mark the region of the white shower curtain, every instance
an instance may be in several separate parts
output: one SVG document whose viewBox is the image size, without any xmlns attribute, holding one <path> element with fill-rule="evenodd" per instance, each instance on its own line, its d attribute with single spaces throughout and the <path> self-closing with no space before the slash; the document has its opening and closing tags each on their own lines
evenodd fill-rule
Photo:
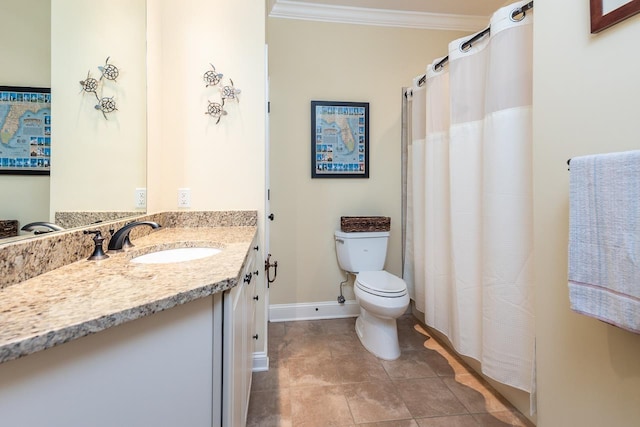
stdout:
<svg viewBox="0 0 640 427">
<path fill-rule="evenodd" d="M 439 58 L 427 68 L 426 83 L 420 88 L 415 80 L 412 90 L 412 136 L 409 146 L 407 176 L 407 228 L 405 278 L 413 292 L 416 308 L 424 313 L 427 324 L 445 334 L 458 352 L 480 361 L 483 373 L 501 382 L 531 392 L 534 347 L 532 207 L 531 109 L 532 95 L 532 11 L 514 18 L 512 12 L 529 2 L 523 1 L 501 8 L 491 18 L 491 34 L 464 51 L 460 48 L 469 37 L 450 42 L 448 65 L 438 71 L 433 69 Z"/>
</svg>

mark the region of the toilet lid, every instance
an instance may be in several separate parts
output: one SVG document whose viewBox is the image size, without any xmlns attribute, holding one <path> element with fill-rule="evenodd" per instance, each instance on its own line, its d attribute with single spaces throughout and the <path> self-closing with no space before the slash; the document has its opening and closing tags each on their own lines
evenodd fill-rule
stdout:
<svg viewBox="0 0 640 427">
<path fill-rule="evenodd" d="M 358 273 L 356 279 L 356 285 L 364 291 L 377 295 L 392 297 L 396 297 L 403 296 L 407 291 L 406 283 L 400 278 L 383 270 L 384 271 L 366 271 Z"/>
</svg>

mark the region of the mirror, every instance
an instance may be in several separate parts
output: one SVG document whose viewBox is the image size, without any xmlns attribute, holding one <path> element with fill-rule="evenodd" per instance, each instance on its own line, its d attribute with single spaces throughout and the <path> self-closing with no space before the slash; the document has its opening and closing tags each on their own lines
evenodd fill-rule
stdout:
<svg viewBox="0 0 640 427">
<path fill-rule="evenodd" d="M 55 222 L 66 215 L 64 227 L 69 228 L 103 220 L 145 213 L 145 209 L 135 203 L 146 183 L 146 0 L 112 0 L 108 2 L 84 0 L 0 0 L 0 16 L 4 17 L 0 30 L 0 44 L 3 54 L 3 71 L 0 85 L 9 86 L 50 87 L 52 103 L 51 124 L 51 176 L 0 174 L 0 220 L 19 220 L 19 228 L 30 222 L 42 221 Z M 84 92 L 80 84 L 88 75 L 100 84 L 100 94 Z M 107 113 L 96 108 L 100 98 L 111 98 L 117 110 Z M 118 72 L 115 79 L 101 78 L 106 64 L 116 65 Z M 3 117 L 0 109 L 0 143 L 6 143 L 2 128 Z M 0 244 L 9 241 L 0 235 Z"/>
</svg>

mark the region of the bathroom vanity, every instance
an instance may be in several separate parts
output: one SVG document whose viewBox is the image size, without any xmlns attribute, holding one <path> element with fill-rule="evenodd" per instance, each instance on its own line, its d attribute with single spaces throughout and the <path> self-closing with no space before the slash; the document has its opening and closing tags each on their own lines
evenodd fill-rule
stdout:
<svg viewBox="0 0 640 427">
<path fill-rule="evenodd" d="M 0 290 L 0 424 L 26 426 L 177 426 L 244 426 L 251 382 L 253 344 L 255 340 L 255 316 L 258 247 L 255 226 L 164 227 L 160 230 L 134 239 L 135 247 L 125 252 L 111 253 L 108 259 L 97 261 L 79 260 Z M 130 261 L 138 255 L 165 249 L 203 246 L 221 248 L 220 253 L 205 258 L 177 263 L 139 264 Z"/>
</svg>

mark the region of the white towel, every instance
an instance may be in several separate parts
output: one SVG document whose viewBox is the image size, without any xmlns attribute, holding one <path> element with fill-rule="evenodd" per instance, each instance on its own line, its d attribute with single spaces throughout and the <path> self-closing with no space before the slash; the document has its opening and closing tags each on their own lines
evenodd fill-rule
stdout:
<svg viewBox="0 0 640 427">
<path fill-rule="evenodd" d="M 571 309 L 633 332 L 640 333 L 640 150 L 627 152 L 613 153 L 572 158 L 570 162 L 570 190 L 569 287 Z"/>
</svg>

